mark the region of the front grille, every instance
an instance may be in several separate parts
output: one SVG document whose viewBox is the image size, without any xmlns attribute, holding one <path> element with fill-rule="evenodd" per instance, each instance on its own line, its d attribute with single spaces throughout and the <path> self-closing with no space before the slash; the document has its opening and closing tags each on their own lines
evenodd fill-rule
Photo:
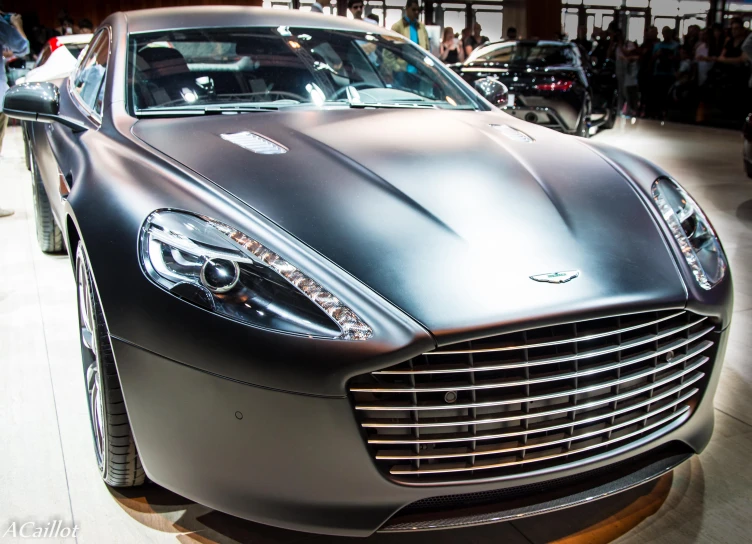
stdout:
<svg viewBox="0 0 752 544">
<path fill-rule="evenodd" d="M 713 350 L 709 334 L 715 328 L 708 318 L 681 309 L 626 315 L 532 329 L 445 346 L 389 368 L 354 378 L 349 385 L 355 410 L 378 465 L 398 481 L 437 484 L 521 474 L 595 457 L 610 449 L 626 446 L 687 418 L 698 401 Z"/>
</svg>

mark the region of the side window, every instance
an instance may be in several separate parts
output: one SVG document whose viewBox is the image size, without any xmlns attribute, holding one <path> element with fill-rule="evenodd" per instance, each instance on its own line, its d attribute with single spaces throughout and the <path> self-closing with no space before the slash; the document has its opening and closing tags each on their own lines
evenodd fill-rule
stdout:
<svg viewBox="0 0 752 544">
<path fill-rule="evenodd" d="M 93 39 L 85 57 L 80 62 L 73 81 L 73 90 L 90 109 L 101 116 L 104 96 L 104 83 L 109 53 L 109 34 L 107 30 L 103 30 Z"/>
</svg>

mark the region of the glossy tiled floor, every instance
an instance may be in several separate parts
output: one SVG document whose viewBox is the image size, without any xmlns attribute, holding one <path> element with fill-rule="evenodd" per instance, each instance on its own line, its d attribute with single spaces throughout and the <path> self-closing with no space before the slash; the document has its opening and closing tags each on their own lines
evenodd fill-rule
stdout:
<svg viewBox="0 0 752 544">
<path fill-rule="evenodd" d="M 0 219 L 0 468 L 0 542 L 13 542 L 9 524 L 32 521 L 41 527 L 56 519 L 78 527 L 77 541 L 89 543 L 173 542 L 320 543 L 351 541 L 268 528 L 221 514 L 156 487 L 126 495 L 107 489 L 99 479 L 93 454 L 79 360 L 73 277 L 66 257 L 49 257 L 36 248 L 29 176 L 23 165 L 20 132 L 10 129 L 0 161 L 0 206 L 16 208 L 14 217 Z M 364 542 L 412 544 L 435 543 L 541 543 L 545 542 L 630 543 L 748 542 L 752 533 L 752 369 L 749 359 L 752 343 L 752 183 L 744 176 L 741 159 L 741 136 L 737 132 L 642 122 L 622 125 L 595 138 L 642 154 L 671 172 L 701 203 L 722 236 L 735 277 L 736 301 L 731 337 L 716 403 L 716 432 L 706 452 L 657 481 L 607 500 L 545 516 L 467 530 L 388 536 L 377 535 Z"/>
</svg>

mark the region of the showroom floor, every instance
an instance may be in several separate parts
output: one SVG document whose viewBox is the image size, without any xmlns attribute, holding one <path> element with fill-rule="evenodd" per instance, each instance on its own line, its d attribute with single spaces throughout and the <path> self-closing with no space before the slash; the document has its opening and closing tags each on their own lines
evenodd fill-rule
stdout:
<svg viewBox="0 0 752 544">
<path fill-rule="evenodd" d="M 0 160 L 0 207 L 14 207 L 16 214 L 0 221 L 0 453 L 0 541 L 13 542 L 6 529 L 13 523 L 35 522 L 39 527 L 61 519 L 63 527 L 78 525 L 77 541 L 97 544 L 123 542 L 322 543 L 352 541 L 273 529 L 221 514 L 155 486 L 125 494 L 107 488 L 100 480 L 95 463 L 81 373 L 73 276 L 66 256 L 46 256 L 39 251 L 35 237 L 29 174 L 23 164 L 21 134 L 17 128 L 10 128 Z M 646 156 L 668 170 L 691 191 L 713 221 L 726 247 L 735 279 L 735 311 L 731 336 L 716 402 L 716 431 L 706 452 L 657 481 L 606 500 L 553 514 L 466 530 L 388 536 L 376 535 L 365 542 L 424 543 L 480 543 L 605 542 L 633 543 L 746 542 L 752 533 L 752 366 L 747 362 L 752 343 L 752 184 L 742 170 L 741 137 L 739 132 L 639 121 L 599 134 L 594 138 Z"/>
</svg>

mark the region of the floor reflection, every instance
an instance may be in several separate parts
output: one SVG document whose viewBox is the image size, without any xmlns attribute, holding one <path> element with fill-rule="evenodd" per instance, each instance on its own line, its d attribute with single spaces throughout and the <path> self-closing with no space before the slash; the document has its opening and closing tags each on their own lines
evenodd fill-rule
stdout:
<svg viewBox="0 0 752 544">
<path fill-rule="evenodd" d="M 203 543 L 334 543 L 345 542 L 422 544 L 427 543 L 461 543 L 488 544 L 502 542 L 506 544 L 547 542 L 600 544 L 610 542 L 639 531 L 641 526 L 667 522 L 673 523 L 674 510 L 680 507 L 690 486 L 697 501 L 698 490 L 700 504 L 693 504 L 691 509 L 702 508 L 703 471 L 699 459 L 696 457 L 665 476 L 609 498 L 553 513 L 515 521 L 466 529 L 393 535 L 378 534 L 366 539 L 342 538 L 309 534 L 268 527 L 218 512 L 197 504 L 154 484 L 138 490 L 110 490 L 113 496 L 119 504 L 133 519 L 146 526 L 163 532 L 174 533 L 178 541 L 185 544 L 198 542 Z M 690 543 L 699 530 L 699 521 L 683 514 L 681 533 Z M 669 507 L 668 520 L 662 521 L 664 504 Z"/>
</svg>

